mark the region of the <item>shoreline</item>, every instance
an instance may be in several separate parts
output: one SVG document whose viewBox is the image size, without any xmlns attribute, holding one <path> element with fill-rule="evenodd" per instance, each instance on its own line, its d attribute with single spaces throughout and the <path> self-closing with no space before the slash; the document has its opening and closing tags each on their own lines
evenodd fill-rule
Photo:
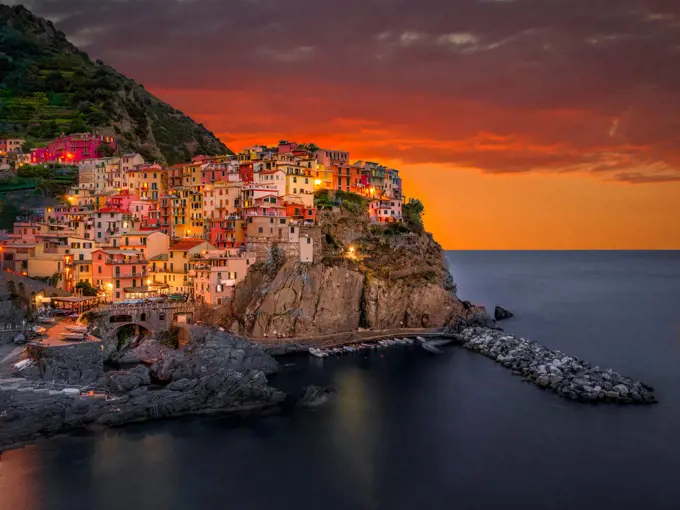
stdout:
<svg viewBox="0 0 680 510">
<path fill-rule="evenodd" d="M 548 349 L 535 342 L 518 338 L 499 329 L 470 326 L 459 333 L 450 328 L 424 330 L 390 330 L 350 332 L 307 338 L 274 339 L 277 343 L 264 343 L 235 336 L 217 329 L 196 326 L 191 329 L 192 341 L 182 350 L 172 352 L 149 368 L 140 363 L 133 369 L 102 372 L 99 381 L 106 381 L 106 393 L 93 394 L 81 391 L 93 384 L 60 384 L 71 389 L 57 391 L 41 380 L 19 379 L 0 381 L 0 451 L 19 448 L 40 439 L 78 430 L 86 430 L 195 415 L 200 416 L 244 413 L 251 416 L 274 411 L 284 403 L 288 395 L 269 384 L 266 374 L 275 374 L 280 368 L 274 358 L 310 350 L 321 345 L 327 348 L 360 343 L 376 343 L 383 339 L 428 337 L 435 346 L 443 341 L 477 352 L 509 369 L 524 380 L 572 401 L 596 403 L 649 404 L 656 402 L 651 386 L 620 375 L 610 369 L 604 370 L 566 354 Z M 92 366 L 81 373 L 91 377 Z M 69 352 L 63 347 L 59 353 Z"/>
</svg>

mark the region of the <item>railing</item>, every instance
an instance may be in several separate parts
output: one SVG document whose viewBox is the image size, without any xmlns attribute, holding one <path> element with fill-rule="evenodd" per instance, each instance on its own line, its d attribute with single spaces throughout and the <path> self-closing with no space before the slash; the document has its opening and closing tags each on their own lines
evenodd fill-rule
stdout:
<svg viewBox="0 0 680 510">
<path fill-rule="evenodd" d="M 190 312 L 195 310 L 196 306 L 197 305 L 184 303 L 141 303 L 137 304 L 115 304 L 103 305 L 91 310 L 98 313 L 105 312 L 112 312 L 137 309 L 152 310 L 171 310 L 174 312 L 183 311 Z"/>
<path fill-rule="evenodd" d="M 5 331 L 24 331 L 30 329 L 26 326 L 25 326 L 17 324 L 0 324 L 0 332 Z"/>
<path fill-rule="evenodd" d="M 119 273 L 114 273 L 113 277 L 116 278 L 135 278 L 139 277 L 142 278 L 147 276 L 146 272 L 142 273 L 132 272 L 121 272 Z"/>
</svg>

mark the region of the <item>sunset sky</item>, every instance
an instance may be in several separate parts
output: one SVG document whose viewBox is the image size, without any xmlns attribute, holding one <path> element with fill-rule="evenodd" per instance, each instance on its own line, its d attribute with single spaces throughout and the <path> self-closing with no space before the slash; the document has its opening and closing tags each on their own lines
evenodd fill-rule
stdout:
<svg viewBox="0 0 680 510">
<path fill-rule="evenodd" d="M 351 151 L 353 159 L 377 160 L 402 170 L 406 195 L 419 197 L 426 205 L 426 225 L 446 249 L 680 249 L 680 0 L 58 0 L 26 0 L 20 3 L 52 21 L 93 58 L 100 58 L 205 125 L 235 151 L 254 143 L 272 144 L 283 138 Z"/>
</svg>

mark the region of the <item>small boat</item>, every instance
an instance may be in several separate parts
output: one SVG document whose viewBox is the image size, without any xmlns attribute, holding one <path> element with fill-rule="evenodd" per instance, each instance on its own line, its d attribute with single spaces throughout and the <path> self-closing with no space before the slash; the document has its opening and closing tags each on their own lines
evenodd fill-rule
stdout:
<svg viewBox="0 0 680 510">
<path fill-rule="evenodd" d="M 30 366 L 34 363 L 34 360 L 30 358 L 27 358 L 15 364 L 14 363 L 14 368 L 19 371 L 21 371 Z"/>
<path fill-rule="evenodd" d="M 313 356 L 320 358 L 327 357 L 328 355 L 329 354 L 319 349 L 313 348 L 309 348 L 309 353 Z"/>
<path fill-rule="evenodd" d="M 52 317 L 43 317 L 38 319 L 38 322 L 45 324 L 54 324 L 56 321 L 56 319 Z"/>
<path fill-rule="evenodd" d="M 61 340 L 64 341 L 72 341 L 82 340 L 86 339 L 84 333 L 72 332 L 68 333 L 61 333 Z"/>
<path fill-rule="evenodd" d="M 86 333 L 87 331 L 87 327 L 85 326 L 72 325 L 68 325 L 64 328 L 70 332 L 79 333 Z"/>
<path fill-rule="evenodd" d="M 32 329 L 32 331 L 38 335 L 42 335 L 46 333 L 47 329 L 41 326 L 34 326 Z"/>
</svg>

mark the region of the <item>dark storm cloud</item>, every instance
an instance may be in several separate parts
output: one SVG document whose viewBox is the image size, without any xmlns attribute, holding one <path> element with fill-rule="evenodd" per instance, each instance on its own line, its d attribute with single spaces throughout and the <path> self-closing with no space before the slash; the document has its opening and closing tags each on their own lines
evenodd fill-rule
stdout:
<svg viewBox="0 0 680 510">
<path fill-rule="evenodd" d="M 55 20 L 55 25 L 96 58 L 101 58 L 155 90 L 161 89 L 173 95 L 216 130 L 238 140 L 238 133 L 291 132 L 290 124 L 308 124 L 310 134 L 334 127 L 338 136 L 362 147 L 356 124 L 340 125 L 339 118 L 379 123 L 366 150 L 413 162 L 435 161 L 477 167 L 490 172 L 549 171 L 587 171 L 611 175 L 612 180 L 640 183 L 677 180 L 680 162 L 680 28 L 680 2 L 673 0 L 347 0 L 35 0 L 24 3 L 38 14 Z M 211 90 L 215 99 L 209 104 L 199 99 Z"/>
</svg>

